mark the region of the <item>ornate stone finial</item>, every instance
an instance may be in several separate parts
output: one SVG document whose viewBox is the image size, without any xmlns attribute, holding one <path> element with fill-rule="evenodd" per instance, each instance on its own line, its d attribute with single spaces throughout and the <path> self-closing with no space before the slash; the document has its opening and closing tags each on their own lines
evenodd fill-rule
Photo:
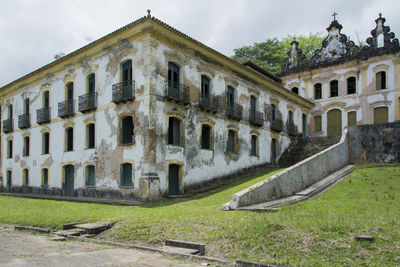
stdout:
<svg viewBox="0 0 400 267">
<path fill-rule="evenodd" d="M 151 15 L 151 10 L 149 8 L 147 11 L 147 17 L 149 17 L 150 19 Z"/>
<path fill-rule="evenodd" d="M 382 13 L 379 13 L 379 18 L 382 18 Z"/>
<path fill-rule="evenodd" d="M 333 16 L 334 17 L 334 21 L 336 21 L 336 16 L 339 14 L 335 12 L 330 16 Z"/>
</svg>

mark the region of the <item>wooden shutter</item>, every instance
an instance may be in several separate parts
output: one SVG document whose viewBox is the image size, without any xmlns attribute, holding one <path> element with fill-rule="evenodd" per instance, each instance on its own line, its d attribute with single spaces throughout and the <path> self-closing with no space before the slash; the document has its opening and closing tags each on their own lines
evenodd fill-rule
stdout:
<svg viewBox="0 0 400 267">
<path fill-rule="evenodd" d="M 123 62 L 122 69 L 123 73 L 122 78 L 122 82 L 131 81 L 132 79 L 132 62 L 133 61 L 129 60 L 124 63 Z"/>
<path fill-rule="evenodd" d="M 44 94 L 44 108 L 49 108 L 49 93 L 47 90 Z"/>
<path fill-rule="evenodd" d="M 356 126 L 356 112 L 354 111 L 350 112 L 348 112 L 348 127 Z"/>
<path fill-rule="evenodd" d="M 95 146 L 95 124 L 90 124 L 87 126 L 88 134 L 88 148 L 94 148 Z"/>
<path fill-rule="evenodd" d="M 125 186 L 131 186 L 132 184 L 132 165 L 130 163 L 126 163 L 122 165 L 122 185 Z"/>
<path fill-rule="evenodd" d="M 94 186 L 95 184 L 95 167 L 92 165 L 88 166 L 87 167 L 87 172 L 88 178 L 87 182 L 89 186 Z"/>
<path fill-rule="evenodd" d="M 132 117 L 129 116 L 122 119 L 122 137 L 121 135 L 122 140 L 122 144 L 130 144 L 134 141 L 132 141 L 133 137 L 133 124 Z M 93 135 L 94 137 L 94 134 Z"/>
<path fill-rule="evenodd" d="M 67 99 L 68 101 L 72 101 L 73 99 L 73 84 L 72 82 L 68 84 L 67 89 Z"/>
</svg>

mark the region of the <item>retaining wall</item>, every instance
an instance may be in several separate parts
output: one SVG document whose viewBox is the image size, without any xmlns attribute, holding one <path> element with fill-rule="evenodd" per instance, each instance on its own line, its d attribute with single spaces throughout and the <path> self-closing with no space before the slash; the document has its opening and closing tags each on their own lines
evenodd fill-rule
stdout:
<svg viewBox="0 0 400 267">
<path fill-rule="evenodd" d="M 288 197 L 318 181 L 330 174 L 340 169 L 349 163 L 349 147 L 347 137 L 347 129 L 345 129 L 340 142 L 302 161 L 267 179 L 252 186 L 233 195 L 228 208 L 233 209 L 265 202 L 285 197 Z"/>
</svg>

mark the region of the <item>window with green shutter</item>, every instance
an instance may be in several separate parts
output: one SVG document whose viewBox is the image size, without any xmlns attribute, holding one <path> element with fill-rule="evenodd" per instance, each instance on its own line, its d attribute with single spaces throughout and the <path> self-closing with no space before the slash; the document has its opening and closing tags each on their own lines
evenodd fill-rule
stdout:
<svg viewBox="0 0 400 267">
<path fill-rule="evenodd" d="M 95 186 L 95 166 L 91 165 L 90 165 L 86 167 L 87 179 L 86 178 L 87 184 L 87 186 Z"/>
<path fill-rule="evenodd" d="M 385 71 L 381 71 L 377 73 L 376 74 L 376 90 L 380 90 L 385 89 L 387 88 L 386 81 L 386 73 Z"/>
<path fill-rule="evenodd" d="M 132 164 L 129 163 L 125 163 L 121 165 L 121 186 L 132 186 Z"/>
<path fill-rule="evenodd" d="M 131 144 L 133 143 L 134 127 L 133 122 L 133 118 L 130 116 L 126 116 L 128 117 L 124 117 L 121 122 L 121 144 Z M 93 127 L 93 144 L 94 142 L 94 125 Z"/>
<path fill-rule="evenodd" d="M 88 149 L 93 148 L 95 148 L 95 124 L 93 123 L 87 125 L 87 147 Z"/>
<path fill-rule="evenodd" d="M 42 185 L 44 186 L 48 186 L 48 170 L 47 168 L 43 168 L 42 171 Z"/>
<path fill-rule="evenodd" d="M 43 149 L 42 153 L 45 154 L 49 154 L 49 134 L 50 133 L 47 132 L 43 133 L 42 138 L 43 145 Z"/>
<path fill-rule="evenodd" d="M 233 130 L 229 130 L 228 135 L 227 148 L 227 152 L 234 153 L 235 153 L 235 132 Z"/>
<path fill-rule="evenodd" d="M 73 151 L 73 129 L 74 128 L 70 127 L 66 129 L 66 151 Z"/>
<path fill-rule="evenodd" d="M 168 139 L 168 144 L 176 145 L 180 145 L 180 137 L 181 125 L 180 127 L 181 122 L 178 118 L 174 117 L 169 117 Z"/>
<path fill-rule="evenodd" d="M 377 124 L 388 123 L 388 107 L 379 107 L 374 109 L 374 124 Z"/>
</svg>

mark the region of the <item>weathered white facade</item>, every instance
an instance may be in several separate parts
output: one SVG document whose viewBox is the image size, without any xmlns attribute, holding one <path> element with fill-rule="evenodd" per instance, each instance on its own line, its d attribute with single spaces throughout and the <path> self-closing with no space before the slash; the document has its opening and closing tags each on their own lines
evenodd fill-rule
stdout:
<svg viewBox="0 0 400 267">
<path fill-rule="evenodd" d="M 237 63 L 183 34 L 154 18 L 149 16 L 140 19 L 100 39 L 1 88 L 0 93 L 2 108 L 1 160 L 2 190 L 17 193 L 49 194 L 82 197 L 116 198 L 154 200 L 164 196 L 183 193 L 203 186 L 209 182 L 225 178 L 237 171 L 260 165 L 270 164 L 291 144 L 288 133 L 305 131 L 303 122 L 314 104 L 281 87 L 279 79 L 259 69 L 250 63 L 244 66 Z M 38 114 L 49 107 L 50 120 L 43 120 Z M 283 127 L 274 127 L 271 131 L 271 120 L 283 122 Z M 203 80 L 208 80 L 207 94 L 202 96 Z M 288 120 L 296 132 L 287 130 Z M 275 155 L 271 155 L 271 145 L 276 142 L 274 147 Z M 204 105 L 204 99 L 214 100 Z M 232 99 L 226 94 L 233 91 Z M 172 74 L 172 65 L 177 74 Z M 75 107 L 69 106 L 72 100 Z M 179 91 L 180 95 L 171 94 Z M 49 144 L 45 139 L 49 136 Z M 276 109 L 273 113 L 272 104 Z"/>
<path fill-rule="evenodd" d="M 358 52 L 354 52 L 354 43 L 347 40 L 346 35 L 339 33 L 342 27 L 335 19 L 328 28 L 328 35 L 322 44 L 322 48 L 317 50 L 310 61 L 305 60 L 297 42 L 293 42 L 289 60 L 283 71 L 282 79 L 285 87 L 290 90 L 298 90 L 299 95 L 313 101 L 315 105 L 311 112 L 311 118 L 308 124 L 311 135 L 340 135 L 345 127 L 357 125 L 391 122 L 400 119 L 400 84 L 399 80 L 400 68 L 400 49 L 398 40 L 394 38 L 394 33 L 390 33 L 390 28 L 384 25 L 385 19 L 380 16 L 376 21 L 376 27 L 372 32 L 372 37 L 366 41 L 367 45 Z M 297 57 L 297 66 L 293 62 L 293 57 Z"/>
</svg>

